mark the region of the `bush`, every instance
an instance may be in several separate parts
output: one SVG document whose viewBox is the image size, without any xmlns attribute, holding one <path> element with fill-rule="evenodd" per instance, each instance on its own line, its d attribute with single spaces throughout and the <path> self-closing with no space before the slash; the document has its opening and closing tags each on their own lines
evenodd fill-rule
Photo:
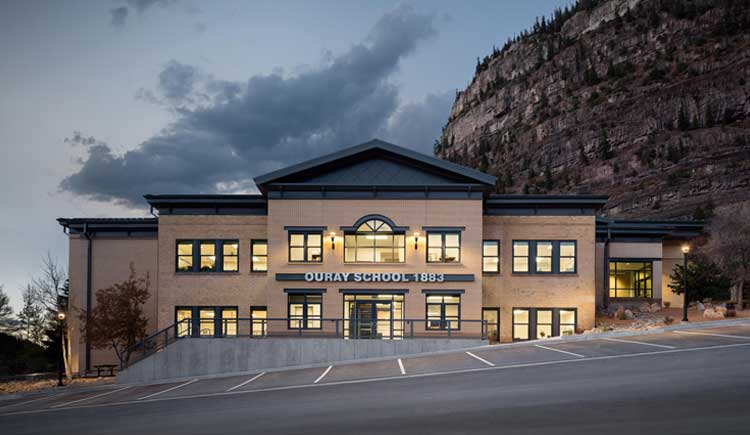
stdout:
<svg viewBox="0 0 750 435">
<path fill-rule="evenodd" d="M 669 325 L 673 323 L 674 322 L 674 318 L 670 316 L 666 315 L 664 319 L 664 323 L 665 325 Z"/>
</svg>

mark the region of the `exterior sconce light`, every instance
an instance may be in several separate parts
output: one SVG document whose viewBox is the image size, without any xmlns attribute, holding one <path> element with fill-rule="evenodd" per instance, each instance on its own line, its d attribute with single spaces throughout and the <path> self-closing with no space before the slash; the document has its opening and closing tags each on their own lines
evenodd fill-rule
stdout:
<svg viewBox="0 0 750 435">
<path fill-rule="evenodd" d="M 414 250 L 418 250 L 418 242 L 420 233 L 419 232 L 415 232 L 413 233 L 414 239 Z"/>
<path fill-rule="evenodd" d="M 335 232 L 330 232 L 331 248 L 333 250 L 335 250 Z"/>
<path fill-rule="evenodd" d="M 63 312 L 58 312 L 57 317 L 58 320 L 60 321 L 64 321 L 66 317 L 66 314 Z"/>
</svg>

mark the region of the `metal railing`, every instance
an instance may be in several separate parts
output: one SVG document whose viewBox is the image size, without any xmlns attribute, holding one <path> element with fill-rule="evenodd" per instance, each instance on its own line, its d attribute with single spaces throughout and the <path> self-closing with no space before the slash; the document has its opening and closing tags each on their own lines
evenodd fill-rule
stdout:
<svg viewBox="0 0 750 435">
<path fill-rule="evenodd" d="M 151 335 L 128 349 L 129 359 L 122 358 L 120 362 L 121 370 L 162 350 L 171 344 L 181 339 L 220 338 L 249 338 L 253 339 L 276 338 L 331 338 L 354 339 L 383 339 L 396 340 L 422 338 L 470 338 L 486 340 L 488 336 L 488 322 L 484 320 L 392 319 L 373 319 L 369 320 L 309 317 L 292 317 L 288 318 L 233 318 L 229 319 L 201 318 L 183 319 Z"/>
</svg>

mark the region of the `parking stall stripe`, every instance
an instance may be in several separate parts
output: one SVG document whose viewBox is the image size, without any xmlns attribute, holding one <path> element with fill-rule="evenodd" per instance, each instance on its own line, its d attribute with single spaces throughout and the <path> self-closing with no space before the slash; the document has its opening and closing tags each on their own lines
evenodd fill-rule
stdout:
<svg viewBox="0 0 750 435">
<path fill-rule="evenodd" d="M 51 408 L 57 408 L 66 406 L 102 397 L 122 391 L 131 387 L 127 386 L 116 390 L 106 392 L 96 395 L 89 397 L 87 397 L 72 401 L 52 406 Z"/>
<path fill-rule="evenodd" d="M 5 405 L 0 406 L 0 408 L 12 407 L 15 406 L 27 404 L 39 401 L 40 400 L 55 397 L 55 396 L 56 395 L 52 394 L 51 395 L 47 395 L 30 400 L 18 403 L 12 403 Z"/>
<path fill-rule="evenodd" d="M 401 359 L 399 359 L 401 358 L 397 359 L 401 374 L 404 375 L 406 375 L 406 370 L 405 372 L 404 366 Z"/>
<path fill-rule="evenodd" d="M 245 381 L 226 390 L 226 392 L 230 392 L 235 390 L 252 382 L 264 375 L 267 372 L 262 372 Z"/>
<path fill-rule="evenodd" d="M 581 358 L 586 358 L 584 357 L 586 356 L 575 353 L 562 350 L 549 347 L 540 345 L 535 345 L 535 347 L 536 347 L 552 351 L 554 351 L 562 353 Z"/>
<path fill-rule="evenodd" d="M 332 368 L 334 366 L 330 365 L 329 365 L 325 371 L 312 383 L 316 384 L 319 383 L 329 372 Z"/>
<path fill-rule="evenodd" d="M 194 379 L 192 380 L 187 382 L 155 393 L 136 399 L 139 400 L 143 400 L 157 396 L 177 389 L 191 384 L 197 381 L 198 381 L 198 379 Z"/>
<path fill-rule="evenodd" d="M 604 338 L 604 340 L 616 342 L 635 344 L 649 346 L 658 347 L 668 349 L 676 349 L 676 347 L 672 346 L 644 342 L 636 341 L 626 340 L 611 338 Z"/>
<path fill-rule="evenodd" d="M 726 334 L 710 333 L 705 332 L 685 331 L 673 331 L 674 333 L 683 334 L 695 335 L 710 336 L 739 339 L 750 340 L 750 337 L 746 336 L 730 335 Z"/>
<path fill-rule="evenodd" d="M 470 356 L 490 366 L 494 367 L 495 365 L 495 364 L 484 359 L 468 351 L 465 352 L 465 353 Z"/>
</svg>

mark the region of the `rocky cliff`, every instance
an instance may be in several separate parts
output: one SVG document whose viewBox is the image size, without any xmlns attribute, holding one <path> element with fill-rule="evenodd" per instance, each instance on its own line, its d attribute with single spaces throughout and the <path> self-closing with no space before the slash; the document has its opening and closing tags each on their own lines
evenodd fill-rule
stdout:
<svg viewBox="0 0 750 435">
<path fill-rule="evenodd" d="M 703 217 L 713 206 L 750 199 L 750 2 L 746 0 L 703 1 L 699 0 L 581 0 L 570 9 L 555 12 L 477 63 L 476 75 L 466 89 L 458 93 L 450 117 L 434 152 L 440 157 L 497 175 L 499 193 L 609 193 L 611 201 L 605 213 L 611 216 L 649 218 Z"/>
</svg>

